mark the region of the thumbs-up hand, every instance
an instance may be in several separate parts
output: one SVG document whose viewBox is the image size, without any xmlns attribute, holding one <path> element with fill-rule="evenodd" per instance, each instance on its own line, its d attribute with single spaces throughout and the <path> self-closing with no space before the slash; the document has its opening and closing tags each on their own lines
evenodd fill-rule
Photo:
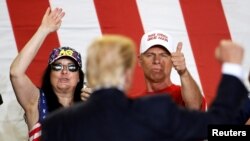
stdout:
<svg viewBox="0 0 250 141">
<path fill-rule="evenodd" d="M 81 93 L 81 100 L 83 101 L 87 101 L 87 100 L 90 96 L 93 90 L 85 84 L 85 87 L 82 88 Z"/>
<path fill-rule="evenodd" d="M 186 67 L 184 54 L 181 52 L 182 48 L 182 42 L 179 42 L 176 49 L 176 52 L 173 52 L 171 55 L 171 61 L 172 59 L 173 66 L 178 73 L 180 75 L 185 74 L 183 73 L 187 71 Z"/>
</svg>

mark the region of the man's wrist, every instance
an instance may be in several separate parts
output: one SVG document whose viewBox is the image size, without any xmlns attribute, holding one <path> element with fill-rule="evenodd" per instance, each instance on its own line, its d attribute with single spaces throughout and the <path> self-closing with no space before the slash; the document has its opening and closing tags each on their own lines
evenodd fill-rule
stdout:
<svg viewBox="0 0 250 141">
<path fill-rule="evenodd" d="M 222 68 L 222 73 L 225 74 L 232 75 L 240 79 L 241 80 L 243 80 L 244 76 L 243 75 L 243 70 L 241 65 L 240 64 L 232 63 L 223 63 Z"/>
</svg>

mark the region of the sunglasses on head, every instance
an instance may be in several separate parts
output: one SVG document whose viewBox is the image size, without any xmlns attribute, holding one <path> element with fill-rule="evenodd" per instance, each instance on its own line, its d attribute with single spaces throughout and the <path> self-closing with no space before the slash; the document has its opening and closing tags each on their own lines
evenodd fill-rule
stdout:
<svg viewBox="0 0 250 141">
<path fill-rule="evenodd" d="M 54 71 L 60 71 L 64 69 L 64 67 L 67 67 L 67 70 L 71 72 L 75 72 L 79 70 L 77 69 L 79 69 L 77 65 L 73 64 L 66 65 L 58 64 L 51 64 L 51 69 Z"/>
</svg>

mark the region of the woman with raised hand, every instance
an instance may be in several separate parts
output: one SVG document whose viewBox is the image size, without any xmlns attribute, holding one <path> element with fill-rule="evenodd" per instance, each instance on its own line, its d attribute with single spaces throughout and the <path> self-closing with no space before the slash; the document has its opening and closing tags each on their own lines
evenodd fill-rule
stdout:
<svg viewBox="0 0 250 141">
<path fill-rule="evenodd" d="M 48 64 L 43 76 L 41 88 L 38 88 L 32 81 L 26 73 L 27 69 L 37 54 L 40 48 L 47 36 L 51 33 L 56 31 L 60 28 L 63 18 L 65 14 L 61 8 L 56 8 L 52 11 L 49 7 L 45 13 L 42 20 L 41 24 L 33 36 L 26 44 L 21 51 L 16 57 L 11 65 L 10 70 L 10 77 L 13 88 L 18 101 L 24 110 L 25 112 L 25 118 L 28 126 L 29 132 L 29 140 L 36 140 L 40 138 L 41 131 L 40 128 L 40 122 L 45 118 L 47 114 L 58 109 L 62 107 L 68 107 L 81 100 L 81 90 L 83 86 L 83 82 L 84 76 L 82 69 L 82 65 L 81 56 L 79 52 L 70 47 L 61 47 L 53 49 L 49 57 Z"/>
</svg>

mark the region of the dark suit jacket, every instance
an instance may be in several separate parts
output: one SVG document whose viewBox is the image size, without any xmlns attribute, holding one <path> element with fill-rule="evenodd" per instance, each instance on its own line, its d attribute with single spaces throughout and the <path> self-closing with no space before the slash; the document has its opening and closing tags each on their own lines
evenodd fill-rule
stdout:
<svg viewBox="0 0 250 141">
<path fill-rule="evenodd" d="M 248 120 L 250 117 L 250 98 L 245 98 L 247 99 L 244 99 L 241 106 L 240 111 L 237 117 L 236 116 L 235 124 L 245 124 Z"/>
<path fill-rule="evenodd" d="M 240 104 L 243 98 L 247 96 L 247 90 L 240 80 L 235 77 L 228 75 L 223 75 L 223 78 L 219 86 L 217 97 L 208 112 L 190 111 L 178 108 L 168 95 L 160 95 L 147 97 L 134 100 L 128 99 L 123 92 L 115 88 L 105 89 L 101 89 L 94 92 L 86 103 L 82 103 L 68 109 L 65 109 L 48 116 L 42 124 L 42 140 L 45 141 L 157 141 L 196 140 L 205 139 L 207 136 L 207 126 L 210 124 L 230 124 L 233 118 L 235 120 L 235 113 L 238 113 Z"/>
</svg>

